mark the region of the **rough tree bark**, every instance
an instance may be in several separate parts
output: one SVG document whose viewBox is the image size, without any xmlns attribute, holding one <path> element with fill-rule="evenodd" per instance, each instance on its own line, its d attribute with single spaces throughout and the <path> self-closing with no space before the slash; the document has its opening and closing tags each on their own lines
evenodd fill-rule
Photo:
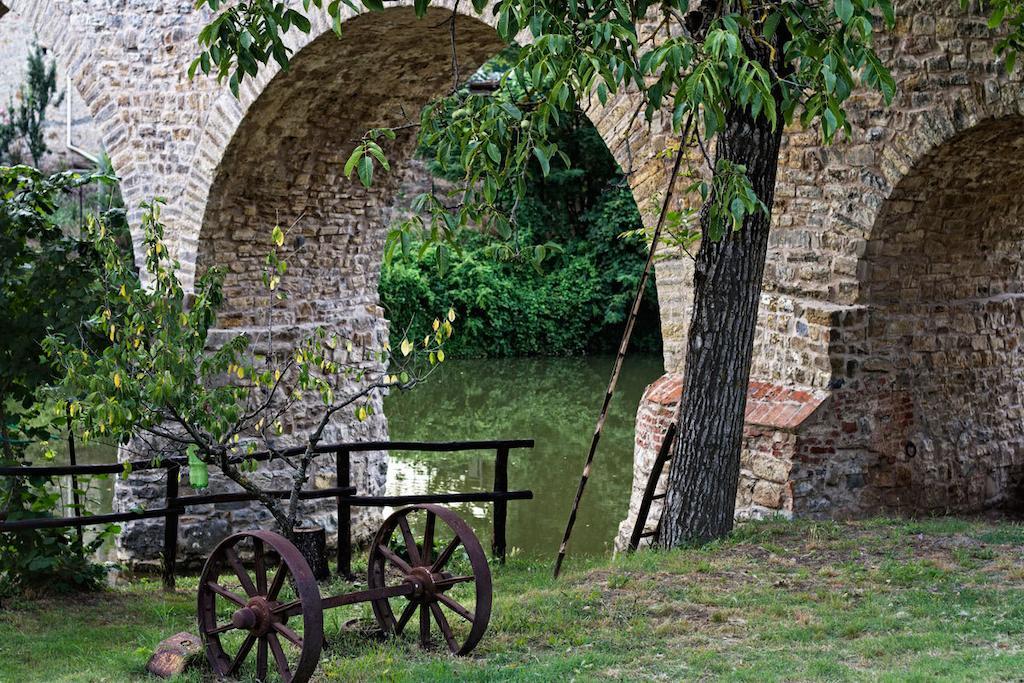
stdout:
<svg viewBox="0 0 1024 683">
<path fill-rule="evenodd" d="M 703 240 L 695 259 L 694 304 L 685 364 L 683 394 L 659 541 L 665 547 L 704 542 L 728 534 L 733 526 L 751 359 L 770 225 L 770 215 L 760 211 L 747 216 L 740 230 L 728 233 L 721 241 Z M 746 166 L 751 185 L 766 206 L 772 207 L 780 146 L 782 125 L 775 131 L 764 117 L 754 119 L 747 111 L 733 110 L 725 129 L 718 135 L 715 156 Z M 709 218 L 705 211 L 701 221 L 706 235 Z"/>
</svg>

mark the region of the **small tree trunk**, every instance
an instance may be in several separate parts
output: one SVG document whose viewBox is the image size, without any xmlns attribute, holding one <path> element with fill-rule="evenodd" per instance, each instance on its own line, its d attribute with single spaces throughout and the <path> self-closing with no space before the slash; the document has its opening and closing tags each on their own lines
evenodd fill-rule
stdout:
<svg viewBox="0 0 1024 683">
<path fill-rule="evenodd" d="M 741 230 L 728 233 L 721 241 L 703 240 L 696 258 L 694 281 L 694 307 L 688 341 L 682 402 L 659 541 L 667 547 L 706 541 L 728 534 L 733 526 L 753 340 L 756 326 L 771 216 L 758 212 L 747 216 Z M 718 135 L 715 156 L 745 166 L 754 190 L 769 209 L 772 205 L 781 138 L 781 124 L 774 132 L 766 118 L 753 119 L 746 111 L 733 110 L 725 130 Z M 702 215 L 703 234 L 708 234 L 708 214 Z"/>
</svg>

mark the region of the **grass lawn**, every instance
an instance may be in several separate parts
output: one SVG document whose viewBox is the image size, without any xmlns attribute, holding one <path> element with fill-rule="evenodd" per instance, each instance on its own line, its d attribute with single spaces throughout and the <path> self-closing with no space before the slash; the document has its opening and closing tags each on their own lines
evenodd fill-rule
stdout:
<svg viewBox="0 0 1024 683">
<path fill-rule="evenodd" d="M 1024 525 L 947 519 L 915 521 L 879 519 L 854 523 L 766 522 L 744 524 L 730 539 L 704 548 L 663 553 L 643 552 L 627 558 L 582 561 L 570 558 L 569 571 L 557 582 L 550 578 L 550 564 L 514 559 L 495 569 L 495 607 L 489 631 L 473 655 L 463 659 L 418 650 L 410 640 L 383 642 L 359 637 L 339 627 L 351 617 L 369 617 L 368 606 L 329 611 L 325 626 L 328 639 L 316 680 L 690 680 L 1024 680 Z M 39 601 L 0 612 L 0 681 L 144 681 L 144 666 L 153 647 L 165 636 L 194 628 L 194 579 L 183 579 L 177 594 L 163 595 L 156 581 L 143 579 L 99 595 Z M 185 680 L 204 681 L 202 673 L 192 673 Z M 343 586 L 323 586 L 325 595 Z"/>
</svg>

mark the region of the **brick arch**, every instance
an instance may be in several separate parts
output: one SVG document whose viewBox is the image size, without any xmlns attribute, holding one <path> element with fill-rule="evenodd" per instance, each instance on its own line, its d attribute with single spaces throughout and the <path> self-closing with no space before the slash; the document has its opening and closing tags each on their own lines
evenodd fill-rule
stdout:
<svg viewBox="0 0 1024 683">
<path fill-rule="evenodd" d="M 1018 113 L 1001 117 L 965 117 L 948 121 L 946 139 L 934 140 L 899 178 L 877 214 L 859 270 L 861 283 L 857 323 L 846 326 L 843 362 L 837 374 L 843 384 L 834 396 L 852 413 L 866 416 L 842 435 L 847 452 L 861 452 L 880 507 L 918 511 L 973 510 L 1008 502 L 1022 503 L 1019 490 L 1024 483 L 1024 367 L 1024 207 L 1024 116 Z"/>
<path fill-rule="evenodd" d="M 8 3 L 12 15 L 22 20 L 32 28 L 41 44 L 48 49 L 50 55 L 70 78 L 78 94 L 86 106 L 99 133 L 100 139 L 121 181 L 121 189 L 129 215 L 133 238 L 136 246 L 136 262 L 141 264 L 143 259 L 138 249 L 141 233 L 138 228 L 140 214 L 139 203 L 151 198 L 145 177 L 136 164 L 136 157 L 132 154 L 133 142 L 125 132 L 124 119 L 116 110 L 117 93 L 105 87 L 106 82 L 94 54 L 98 42 L 95 37 L 84 34 L 79 25 L 101 17 L 76 14 L 75 9 L 57 0 L 13 0 Z"/>
<path fill-rule="evenodd" d="M 382 12 L 360 13 L 346 19 L 340 41 L 321 15 L 308 36 L 298 36 L 288 73 L 272 68 L 244 87 L 238 100 L 226 92 L 215 99 L 199 142 L 177 224 L 179 260 L 199 275 L 214 265 L 226 268 L 225 297 L 212 343 L 233 333 L 265 329 L 267 292 L 261 278 L 270 230 L 274 225 L 293 226 L 288 244 L 301 237 L 302 251 L 289 260 L 289 302 L 275 310 L 273 324 L 278 349 L 319 325 L 354 341 L 359 348 L 379 348 L 387 337 L 388 323 L 378 303 L 377 286 L 389 216 L 404 164 L 413 156 L 416 130 L 400 130 L 395 141 L 384 144 L 393 167 L 390 173 L 379 172 L 370 190 L 343 176 L 343 164 L 365 130 L 377 127 L 396 127 L 416 119 L 424 103 L 449 89 L 452 81 L 448 25 L 451 8 L 432 7 L 425 18 L 418 20 L 410 6 L 390 7 Z M 458 16 L 458 61 L 463 78 L 505 47 L 492 26 L 477 17 Z M 386 440 L 388 427 L 378 398 L 374 415 L 362 423 L 340 414 L 324 436 L 328 441 Z M 377 492 L 384 485 L 385 454 L 369 454 L 355 465 L 354 482 L 362 491 Z M 317 414 L 316 398 L 310 395 L 309 402 L 285 415 L 285 439 L 307 430 Z M 594 115 L 598 126 L 621 133 L 621 119 L 632 114 L 619 99 Z M 643 150 L 636 143 L 627 153 L 623 137 L 611 149 L 642 158 Z M 365 531 L 369 526 L 369 514 L 361 512 L 355 521 Z M 366 367 L 379 364 L 366 354 Z M 659 167 L 665 162 L 648 156 Z"/>
<path fill-rule="evenodd" d="M 211 196 L 216 190 L 217 176 L 222 170 L 228 150 L 256 103 L 275 82 L 288 80 L 293 73 L 283 74 L 274 62 L 261 69 L 257 78 L 247 81 L 237 99 L 224 87 L 211 104 L 191 162 L 191 167 L 179 205 L 176 226 L 178 254 L 183 266 L 183 280 L 190 286 L 195 269 L 200 237 Z M 643 213 L 652 205 L 648 200 L 662 191 L 668 163 L 656 155 L 667 145 L 671 134 L 668 115 L 658 115 L 651 126 L 637 125 L 633 114 L 638 102 L 636 93 L 624 89 L 602 106 L 595 100 L 585 109 L 616 159 L 627 172 L 638 205 Z M 444 82 L 440 75 L 449 68 L 447 27 L 437 27 L 438 22 L 447 19 L 453 9 L 459 13 L 459 51 L 474 52 L 486 42 L 487 46 L 479 55 L 493 56 L 502 46 L 496 34 L 483 28 L 497 25 L 494 17 L 466 12 L 467 4 L 452 0 L 440 0 L 432 3 L 429 16 L 421 20 L 412 20 L 403 30 L 420 32 L 421 37 L 433 33 L 432 59 L 408 60 L 404 68 L 428 68 L 439 82 Z M 414 0 L 397 0 L 383 12 L 357 12 L 343 7 L 344 31 L 341 39 L 332 48 L 343 51 L 353 48 L 349 41 L 365 42 L 361 32 L 377 24 L 386 26 L 391 17 L 410 13 Z M 294 59 L 300 60 L 304 49 L 334 41 L 331 23 L 324 12 L 311 14 L 312 28 L 309 34 L 289 35 Z M 529 41 L 529 32 L 524 30 L 517 38 L 521 41 Z M 460 56 L 460 67 L 464 74 L 469 70 Z M 387 41 L 391 36 L 375 36 L 374 40 Z M 360 135 L 362 131 L 353 129 L 351 137 Z M 431 94 L 441 93 L 444 89 L 435 89 Z"/>
</svg>

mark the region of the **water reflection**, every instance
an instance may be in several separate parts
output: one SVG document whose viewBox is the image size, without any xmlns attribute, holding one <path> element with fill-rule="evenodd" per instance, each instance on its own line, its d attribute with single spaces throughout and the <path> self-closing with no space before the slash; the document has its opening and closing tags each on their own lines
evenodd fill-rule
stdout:
<svg viewBox="0 0 1024 683">
<path fill-rule="evenodd" d="M 409 393 L 391 395 L 384 401 L 392 440 L 449 440 L 534 438 L 535 449 L 512 452 L 510 460 L 510 488 L 532 488 L 535 499 L 510 502 L 508 544 L 532 556 L 552 556 L 556 552 L 603 397 L 613 360 L 612 357 L 480 360 L 450 361 L 426 384 Z M 571 549 L 579 554 L 609 552 L 615 531 L 626 510 L 631 482 L 635 410 L 645 387 L 662 373 L 661 357 L 641 356 L 627 360 L 605 428 L 597 460 L 575 530 Z M 493 482 L 493 452 L 446 453 L 395 453 L 390 461 L 387 491 L 392 495 L 432 492 L 454 492 L 491 489 Z M 482 539 L 489 543 L 491 506 L 463 505 L 455 508 L 470 520 Z"/>
</svg>

